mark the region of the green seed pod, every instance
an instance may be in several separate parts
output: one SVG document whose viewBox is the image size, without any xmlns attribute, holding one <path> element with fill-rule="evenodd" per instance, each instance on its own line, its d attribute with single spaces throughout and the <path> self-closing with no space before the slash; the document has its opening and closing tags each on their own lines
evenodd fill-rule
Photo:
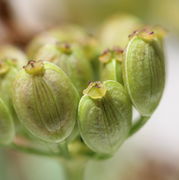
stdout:
<svg viewBox="0 0 179 180">
<path fill-rule="evenodd" d="M 99 80 L 99 72 L 100 64 L 98 60 L 98 58 L 100 54 L 100 50 L 99 46 L 100 47 L 98 42 L 96 38 L 92 35 L 87 34 L 83 40 L 84 41 L 79 42 L 80 46 L 81 46 L 86 58 L 87 58 L 87 61 L 88 59 L 92 67 L 93 72 L 94 80 Z"/>
<path fill-rule="evenodd" d="M 102 45 L 103 48 L 112 48 L 116 46 L 119 46 L 123 48 L 127 45 L 128 41 L 128 35 L 134 31 L 135 29 L 140 27 L 141 26 L 141 22 L 140 21 L 137 17 L 129 15 L 114 15 L 106 21 L 102 27 L 99 35 L 100 37 L 100 41 Z"/>
<path fill-rule="evenodd" d="M 8 108 L 5 103 L 4 103 L 2 99 L 0 99 L 0 144 L 6 145 L 7 144 L 11 143 L 13 140 L 15 134 L 15 130 L 12 118 L 9 110 L 8 109 Z"/>
<path fill-rule="evenodd" d="M 14 119 L 16 119 L 17 118 L 12 104 L 12 91 L 11 93 L 12 87 L 12 83 L 18 71 L 18 69 L 22 67 L 26 62 L 26 58 L 24 54 L 18 49 L 10 45 L 0 46 L 0 96 L 7 105 L 9 109 L 12 114 Z"/>
<path fill-rule="evenodd" d="M 79 135 L 78 127 L 76 123 L 75 126 L 72 132 L 68 138 L 66 140 L 67 143 L 69 143 L 75 140 Z"/>
<path fill-rule="evenodd" d="M 54 44 L 58 42 L 63 42 L 74 43 L 72 42 L 83 44 L 87 44 L 86 38 L 87 34 L 81 27 L 74 25 L 64 25 L 50 30 L 46 32 L 40 34 L 33 39 L 29 44 L 27 48 L 27 54 L 29 58 L 34 59 L 34 57 L 40 48 L 46 44 Z M 89 53 L 89 50 L 88 51 Z"/>
<path fill-rule="evenodd" d="M 76 119 L 78 102 L 79 98 L 78 94 L 75 88 L 65 73 L 59 68 L 57 66 L 47 62 L 37 61 L 30 61 L 18 74 L 15 80 L 13 88 L 13 101 L 15 109 L 20 120 L 23 125 L 34 135 L 45 141 L 52 142 L 60 142 L 67 138 L 71 133 L 75 125 Z"/>
<path fill-rule="evenodd" d="M 13 82 L 16 75 L 18 71 L 17 70 L 17 69 L 11 66 L 10 66 L 6 63 L 4 63 L 0 62 L 0 98 L 4 99 L 3 100 L 7 105 L 13 115 L 13 118 L 16 118 L 15 112 L 13 107 L 12 100 L 12 82 Z"/>
<path fill-rule="evenodd" d="M 121 83 L 123 83 L 122 76 L 122 64 L 123 54 L 123 50 L 119 48 L 115 48 L 111 50 L 109 49 L 105 50 L 101 56 L 100 55 L 99 59 L 101 63 L 100 74 L 100 79 L 101 81 L 108 80 L 113 80 L 117 81 Z"/>
<path fill-rule="evenodd" d="M 83 90 L 88 84 L 89 82 L 93 80 L 93 76 L 92 69 L 83 52 L 79 45 L 75 44 L 58 43 L 54 45 L 50 44 L 43 46 L 39 51 L 35 57 L 35 60 L 42 60 L 49 61 L 54 63 L 62 69 L 69 77 L 81 95 Z"/>
<path fill-rule="evenodd" d="M 158 105 L 160 101 L 161 97 L 163 93 L 165 81 L 165 67 L 163 51 L 158 33 L 147 28 L 137 31 L 132 34 L 131 39 L 128 45 L 125 53 L 124 68 L 124 82 L 134 106 L 143 116 L 150 116 L 154 111 Z"/>
<path fill-rule="evenodd" d="M 24 53 L 19 49 L 13 46 L 9 45 L 5 45 L 0 47 L 0 61 L 3 62 L 8 62 L 8 64 L 12 65 L 18 69 L 23 67 L 26 64 L 27 60 L 27 59 Z"/>
<path fill-rule="evenodd" d="M 34 38 L 30 43 L 27 48 L 27 53 L 29 58 L 31 59 L 35 59 L 36 55 L 41 47 L 42 47 L 47 44 L 52 44 L 52 45 L 60 42 L 61 43 L 75 43 L 79 45 L 85 56 L 85 59 L 89 60 L 93 69 L 93 73 L 94 79 L 99 79 L 99 73 L 98 75 L 99 69 L 99 63 L 98 58 L 100 50 L 97 39 L 91 34 L 90 34 L 84 30 L 80 27 L 73 25 L 64 25 L 66 26 L 61 26 L 50 30 L 46 32 L 42 33 Z"/>
<path fill-rule="evenodd" d="M 106 154 L 113 154 L 119 147 L 124 141 L 128 135 L 131 126 L 132 112 L 131 104 L 127 94 L 125 90 L 122 85 L 115 81 L 108 80 L 103 83 L 99 82 L 92 82 L 86 90 L 84 90 L 84 95 L 81 99 L 79 104 L 78 113 L 78 121 L 80 133 L 83 139 L 87 146 L 97 153 Z"/>
<path fill-rule="evenodd" d="M 100 51 L 99 44 L 96 38 L 97 37 L 95 37 L 91 34 L 86 34 L 86 35 L 83 40 L 79 41 L 79 43 L 83 49 L 84 52 L 86 57 L 89 61 L 93 61 L 97 58 L 97 54 L 98 55 Z"/>
</svg>

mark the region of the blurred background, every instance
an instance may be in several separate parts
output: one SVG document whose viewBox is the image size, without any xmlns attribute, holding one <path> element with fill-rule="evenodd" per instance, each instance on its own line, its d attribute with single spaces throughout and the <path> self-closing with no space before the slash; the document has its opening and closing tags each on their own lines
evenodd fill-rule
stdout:
<svg viewBox="0 0 179 180">
<path fill-rule="evenodd" d="M 144 24 L 161 25 L 167 29 L 168 35 L 165 42 L 167 70 L 167 81 L 164 95 L 162 101 L 150 120 L 140 131 L 123 144 L 118 153 L 111 159 L 104 161 L 89 161 L 85 174 L 85 180 L 179 180 L 179 88 L 179 0 L 87 0 L 0 0 L 0 44 L 8 43 L 12 43 L 23 48 L 36 34 L 57 25 L 67 23 L 73 23 L 81 25 L 89 31 L 95 33 L 99 26 L 111 16 L 115 14 L 126 14 L 134 16 L 140 19 Z M 0 180 L 63 180 L 64 178 L 62 166 L 56 160 L 29 155 L 8 150 L 0 149 Z"/>
</svg>

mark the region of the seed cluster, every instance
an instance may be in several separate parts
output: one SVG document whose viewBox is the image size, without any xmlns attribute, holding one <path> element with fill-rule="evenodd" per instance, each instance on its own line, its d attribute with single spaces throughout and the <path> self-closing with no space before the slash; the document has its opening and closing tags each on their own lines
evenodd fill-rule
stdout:
<svg viewBox="0 0 179 180">
<path fill-rule="evenodd" d="M 39 35 L 32 40 L 27 47 L 26 54 L 14 46 L 3 46 L 0 50 L 0 144 L 8 144 L 12 147 L 22 149 L 23 145 L 19 143 L 21 139 L 34 147 L 33 152 L 40 151 L 44 154 L 61 156 L 67 158 L 68 151 L 68 157 L 79 156 L 98 158 L 111 157 L 119 148 L 124 141 L 140 129 L 151 116 L 156 109 L 162 96 L 165 83 L 165 68 L 163 44 L 164 32 L 162 28 L 145 26 L 135 21 L 135 26 L 141 27 L 127 35 L 118 34 L 118 36 L 129 36 L 128 41 L 125 40 L 120 48 L 120 42 L 113 41 L 113 47 L 111 47 L 108 39 L 112 39 L 113 33 L 110 31 L 112 24 L 108 23 L 109 29 L 106 24 L 99 33 L 104 35 L 97 39 L 81 28 L 73 25 L 67 25 L 53 29 Z M 58 145 L 58 153 L 47 150 L 44 144 L 39 149 L 35 147 L 35 143 L 39 143 L 43 141 Z M 134 123 L 132 119 L 133 106 L 139 113 L 139 119 Z M 120 26 L 113 23 L 115 32 Z M 109 45 L 106 51 L 103 48 Z M 66 147 L 65 154 L 63 148 Z"/>
</svg>

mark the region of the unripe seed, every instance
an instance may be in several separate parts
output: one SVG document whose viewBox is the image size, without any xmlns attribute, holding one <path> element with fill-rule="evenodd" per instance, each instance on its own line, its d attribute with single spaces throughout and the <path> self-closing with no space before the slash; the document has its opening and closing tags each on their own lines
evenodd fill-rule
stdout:
<svg viewBox="0 0 179 180">
<path fill-rule="evenodd" d="M 0 96 L 2 99 L 7 105 L 12 114 L 13 114 L 13 118 L 17 119 L 16 118 L 16 117 L 12 102 L 12 84 L 17 73 L 18 72 L 16 68 L 12 66 L 11 66 L 5 62 L 0 62 Z"/>
<path fill-rule="evenodd" d="M 12 142 L 15 134 L 15 131 L 13 121 L 9 110 L 8 109 L 8 108 L 5 103 L 4 103 L 2 99 L 0 99 L 0 144 L 8 144 Z"/>
<path fill-rule="evenodd" d="M 124 88 L 118 82 L 109 80 L 103 83 L 99 82 L 92 82 L 89 86 L 84 92 L 84 96 L 80 100 L 78 112 L 78 120 L 80 133 L 84 141 L 89 148 L 98 153 L 105 154 L 112 154 L 117 151 L 120 145 L 123 143 L 127 136 L 131 126 L 132 112 L 131 104 L 127 94 Z"/>
<path fill-rule="evenodd" d="M 12 83 L 18 71 L 18 69 L 22 68 L 22 67 L 26 62 L 27 61 L 25 56 L 24 53 L 17 48 L 13 46 L 10 45 L 0 46 L 0 96 L 4 102 L 5 102 L 9 109 L 12 114 L 14 120 L 16 120 L 17 117 L 14 110 L 12 103 Z"/>
<path fill-rule="evenodd" d="M 13 46 L 9 45 L 3 45 L 5 46 L 0 46 L 0 61 L 3 62 L 7 62 L 8 64 L 13 66 L 17 68 L 18 69 L 23 67 L 23 65 L 25 65 L 27 61 L 25 54 L 19 49 Z"/>
<path fill-rule="evenodd" d="M 140 27 L 141 26 L 141 22 L 140 21 L 137 17 L 129 15 L 123 15 L 117 14 L 108 19 L 103 25 L 99 34 L 102 47 L 105 48 L 112 48 L 116 46 L 121 46 L 119 47 L 125 48 L 128 42 L 128 35 L 134 31 L 135 29 Z"/>
<path fill-rule="evenodd" d="M 0 49 L 0 93 L 2 96 L 3 100 L 7 102 L 8 105 L 9 103 L 9 99 L 11 99 L 11 87 L 12 81 L 13 81 L 18 69 L 22 67 L 27 61 L 25 56 L 24 53 L 19 50 L 19 49 L 9 45 L 5 45 L 7 46 L 1 46 Z"/>
<path fill-rule="evenodd" d="M 36 55 L 36 54 L 41 47 L 47 44 L 54 44 L 58 42 L 77 43 L 78 43 L 81 45 L 85 45 L 87 44 L 86 40 L 87 34 L 81 27 L 74 25 L 63 25 L 65 26 L 60 26 L 56 28 L 50 30 L 46 32 L 40 34 L 33 39 L 29 44 L 27 48 L 27 53 L 29 58 L 34 59 L 34 55 Z"/>
<path fill-rule="evenodd" d="M 113 49 L 109 49 L 105 50 L 101 56 L 100 55 L 99 59 L 101 63 L 100 72 L 100 79 L 101 81 L 108 80 L 113 80 L 117 81 L 121 83 L 123 83 L 122 76 L 122 66 L 123 54 L 123 50 L 119 48 L 115 48 Z"/>
<path fill-rule="evenodd" d="M 62 43 L 58 43 L 54 45 L 50 44 L 43 46 L 36 55 L 35 58 L 36 60 L 40 60 L 42 59 L 46 61 L 52 62 L 54 63 L 62 69 L 69 77 L 81 95 L 83 90 L 86 87 L 89 82 L 93 80 L 93 76 L 92 69 L 90 65 L 90 62 L 86 59 L 84 54 L 80 46 L 76 44 Z"/>
<path fill-rule="evenodd" d="M 132 36 L 126 50 L 124 64 L 124 82 L 134 106 L 135 106 L 138 111 L 144 116 L 150 116 L 154 111 L 158 105 L 160 101 L 161 97 L 163 93 L 165 81 L 165 68 L 163 50 L 157 35 L 154 31 L 148 31 L 148 29 L 144 29 L 139 31 L 135 31 Z"/>
<path fill-rule="evenodd" d="M 79 97 L 77 92 L 70 80 L 62 70 L 55 65 L 47 62 L 34 61 L 30 61 L 18 74 L 15 80 L 13 88 L 13 102 L 18 116 L 22 124 L 33 134 L 43 140 L 51 142 L 58 142 L 62 141 L 68 137 L 71 133 L 75 125 L 78 102 Z"/>
<path fill-rule="evenodd" d="M 87 32 L 82 28 L 74 25 L 64 25 L 66 26 L 61 26 L 50 30 L 37 36 L 32 40 L 28 46 L 27 51 L 29 58 L 34 59 L 36 58 L 36 54 L 38 54 L 39 49 L 48 44 L 49 44 L 53 45 L 60 42 L 61 43 L 69 43 L 67 44 L 75 43 L 79 45 L 81 47 L 81 51 L 83 51 L 86 60 L 87 59 L 88 60 L 92 67 L 93 73 L 93 78 L 95 79 L 99 79 L 99 73 L 98 75 L 99 69 L 99 63 L 98 59 L 99 53 L 99 48 L 97 40 L 93 35 Z"/>
</svg>

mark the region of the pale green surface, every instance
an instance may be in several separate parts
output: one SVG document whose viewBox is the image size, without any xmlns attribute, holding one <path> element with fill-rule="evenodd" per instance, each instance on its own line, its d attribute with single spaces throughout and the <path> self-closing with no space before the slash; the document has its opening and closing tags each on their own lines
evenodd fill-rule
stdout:
<svg viewBox="0 0 179 180">
<path fill-rule="evenodd" d="M 84 95 L 81 99 L 79 104 L 78 115 L 78 122 L 81 136 L 86 144 L 92 149 L 96 152 L 104 154 L 112 154 L 117 151 L 119 147 L 124 141 L 128 134 L 131 126 L 132 112 L 131 104 L 126 92 L 122 85 L 115 81 L 110 80 L 104 82 L 104 85 L 107 90 L 105 96 L 99 99 L 91 99 L 88 95 Z"/>
<path fill-rule="evenodd" d="M 36 61 L 37 60 L 42 60 L 52 62 L 61 68 L 68 76 L 79 92 L 81 95 L 83 90 L 87 87 L 88 83 L 93 80 L 93 76 L 92 69 L 90 65 L 90 60 L 88 60 L 85 56 L 83 49 L 78 45 L 69 43 L 69 48 L 71 52 L 70 54 L 66 54 L 66 53 L 60 51 L 58 45 L 52 44 L 48 44 L 41 47 L 34 57 Z"/>
<path fill-rule="evenodd" d="M 15 130 L 13 120 L 9 110 L 5 103 L 4 103 L 2 99 L 0 99 L 0 144 L 8 144 L 12 142 L 15 134 Z"/>
<path fill-rule="evenodd" d="M 123 83 L 122 76 L 122 70 L 121 63 L 120 63 L 115 59 L 110 60 L 109 62 L 105 63 L 101 63 L 101 66 L 100 71 L 101 75 L 100 79 L 101 81 L 110 80 L 114 80 L 120 82 L 118 83 Z"/>
<path fill-rule="evenodd" d="M 165 75 L 164 58 L 161 54 L 161 52 L 156 49 L 153 43 L 146 42 L 140 38 L 134 37 L 129 43 L 126 50 L 124 64 L 124 82 L 127 89 L 132 102 L 135 107 L 142 115 L 146 116 L 150 116 L 154 111 L 158 105 L 160 101 L 161 97 L 163 93 L 165 81 Z"/>
<path fill-rule="evenodd" d="M 128 42 L 128 35 L 132 33 L 136 28 L 140 27 L 142 23 L 141 23 L 139 19 L 134 16 L 125 14 L 117 14 L 106 20 L 106 21 L 103 25 L 99 34 L 100 38 L 101 44 L 103 47 L 104 48 L 112 48 L 118 46 L 124 48 L 125 48 Z"/>
<path fill-rule="evenodd" d="M 13 100 L 14 106 L 16 110 L 18 116 L 21 122 L 26 128 L 28 130 L 37 137 L 49 142 L 58 142 L 63 140 L 69 136 L 75 126 L 77 113 L 77 109 L 79 97 L 76 89 L 73 85 L 70 80 L 64 72 L 59 68 L 55 65 L 50 63 L 45 62 L 44 64 L 45 72 L 43 76 L 31 76 L 23 70 L 19 72 L 14 83 Z"/>
</svg>

